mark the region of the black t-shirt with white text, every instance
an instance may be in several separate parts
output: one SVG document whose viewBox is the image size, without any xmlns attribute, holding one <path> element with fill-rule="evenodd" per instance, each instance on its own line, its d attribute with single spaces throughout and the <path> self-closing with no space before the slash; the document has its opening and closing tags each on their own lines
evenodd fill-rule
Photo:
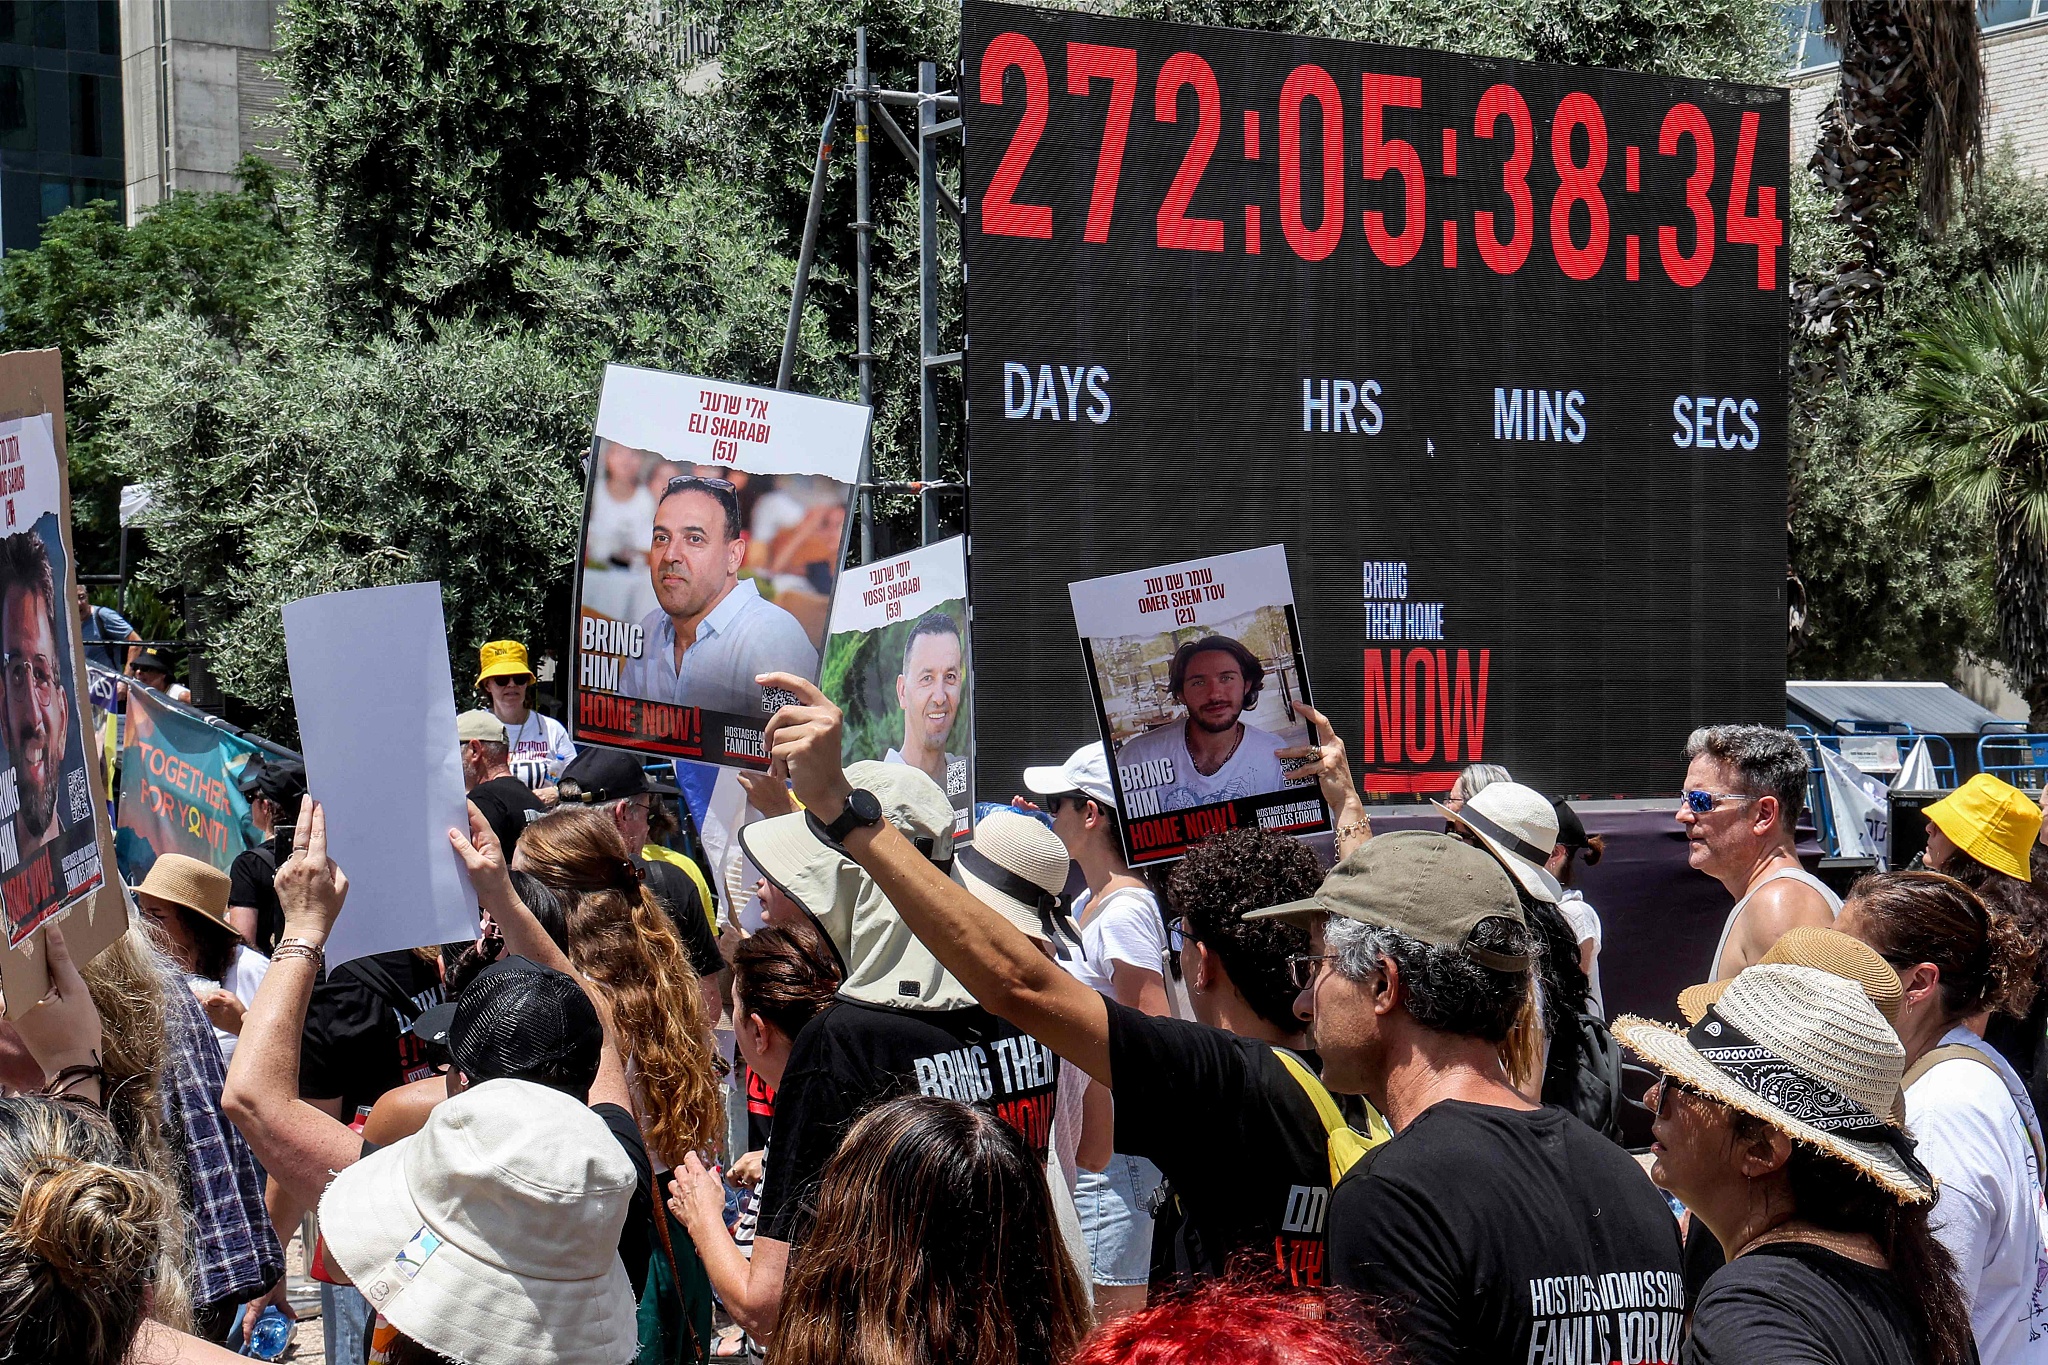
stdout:
<svg viewBox="0 0 2048 1365">
<path fill-rule="evenodd" d="M 1262 1271 L 1277 1271 L 1298 1287 L 1319 1287 L 1325 1280 L 1325 1222 L 1330 1196 L 1328 1134 L 1312 1100 L 1268 1044 L 1200 1024 L 1144 1014 L 1105 997 L 1115 1110 L 1114 1150 L 1144 1158 L 1157 1165 L 1174 1194 L 1155 1225 L 1154 1278 L 1185 1274 L 1220 1275 L 1239 1257 Z"/>
<path fill-rule="evenodd" d="M 1340 1182 L 1331 1201 L 1329 1245 L 1332 1283 L 1387 1302 L 1406 1365 L 1574 1365 L 1676 1361 L 1683 1327 L 1684 1298 L 1677 1224 L 1667 1203 L 1629 1154 L 1561 1109 L 1518 1110 L 1445 1099 L 1429 1107 Z"/>
<path fill-rule="evenodd" d="M 244 850 L 231 863 L 229 905 L 250 907 L 256 911 L 256 949 L 267 957 L 272 953 L 282 934 L 283 914 L 275 889 L 275 879 L 280 856 L 289 857 L 289 853 L 281 849 L 279 837 L 274 837 Z"/>
<path fill-rule="evenodd" d="M 1783 1242 L 1756 1247 L 1714 1273 L 1694 1308 L 1691 1334 L 1680 1357 L 1685 1365 L 1747 1365 L 1751 1362 L 1798 1365 L 1917 1365 L 1925 1358 L 1915 1344 L 1914 1324 L 1889 1274 L 1809 1243 Z"/>
<path fill-rule="evenodd" d="M 774 1139 L 767 1148 L 758 1236 L 788 1243 L 800 1243 L 808 1229 L 823 1169 L 856 1117 L 877 1103 L 911 1094 L 942 1095 L 986 1109 L 1018 1131 L 1041 1159 L 1047 1150 L 1057 1094 L 1058 1060 L 1049 1048 L 977 1006 L 947 1011 L 908 1011 L 841 999 L 804 1025 L 794 1042 L 781 1085 L 774 1093 Z"/>
<path fill-rule="evenodd" d="M 299 1094 L 307 1099 L 342 1099 L 342 1121 L 351 1121 L 359 1107 L 372 1104 L 386 1091 L 435 1073 L 422 1041 L 408 1031 L 419 1015 L 445 996 L 437 967 L 406 949 L 367 956 L 337 966 L 315 985 L 304 1026 Z"/>
</svg>

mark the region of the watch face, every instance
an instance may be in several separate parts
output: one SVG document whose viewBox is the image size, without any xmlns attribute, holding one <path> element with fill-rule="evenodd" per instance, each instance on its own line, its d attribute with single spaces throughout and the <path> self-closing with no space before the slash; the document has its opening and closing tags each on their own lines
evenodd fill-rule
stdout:
<svg viewBox="0 0 2048 1365">
<path fill-rule="evenodd" d="M 873 793 L 864 789 L 855 789 L 850 795 L 847 805 L 847 813 L 852 816 L 861 824 L 873 824 L 881 818 L 881 809 L 878 800 Z"/>
</svg>

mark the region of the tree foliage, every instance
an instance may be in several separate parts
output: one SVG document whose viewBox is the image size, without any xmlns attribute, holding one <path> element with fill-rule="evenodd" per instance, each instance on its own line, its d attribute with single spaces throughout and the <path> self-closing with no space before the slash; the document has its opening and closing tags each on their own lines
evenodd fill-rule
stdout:
<svg viewBox="0 0 2048 1365">
<path fill-rule="evenodd" d="M 1805 631 L 1794 639 L 1790 665 L 1795 676 L 1949 678 L 1962 654 L 2001 658 L 1994 627 L 1989 533 L 1984 523 L 1952 509 L 1916 527 L 1902 524 L 1887 496 L 1887 480 L 1901 451 L 1898 400 L 1914 358 L 1910 332 L 1931 323 L 1952 298 L 1974 287 L 2007 262 L 2048 259 L 2048 184 L 2017 171 L 2009 154 L 1993 159 L 1940 237 L 1923 238 L 1910 200 L 1887 208 L 1882 224 L 1893 272 L 1879 306 L 1861 313 L 1821 364 L 1796 363 L 1813 341 L 1795 338 L 1795 410 L 1789 545 L 1793 570 L 1805 585 L 1808 603 Z M 1843 245 L 1796 195 L 1794 249 L 1825 261 Z"/>
<path fill-rule="evenodd" d="M 61 348 L 65 366 L 65 399 L 76 549 L 92 571 L 110 571 L 118 521 L 119 472 L 110 465 L 102 424 L 105 399 L 87 355 L 93 347 L 127 326 L 172 310 L 190 317 L 211 337 L 240 338 L 272 306 L 287 253 L 273 171 L 251 157 L 240 166 L 241 190 L 220 194 L 177 193 L 144 214 L 132 228 L 124 226 L 118 207 L 104 200 L 65 211 L 46 221 L 38 249 L 9 253 L 0 264 L 0 349 Z"/>
</svg>

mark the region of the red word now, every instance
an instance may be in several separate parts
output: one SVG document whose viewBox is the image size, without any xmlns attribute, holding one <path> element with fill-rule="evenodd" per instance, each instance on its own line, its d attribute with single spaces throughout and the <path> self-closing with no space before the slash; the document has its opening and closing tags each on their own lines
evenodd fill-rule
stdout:
<svg viewBox="0 0 2048 1365">
<path fill-rule="evenodd" d="M 1476 681 L 1472 650 L 1414 649 L 1366 649 L 1364 656 L 1364 724 L 1361 758 L 1364 763 L 1472 762 L 1482 759 L 1491 650 L 1477 650 Z"/>
</svg>

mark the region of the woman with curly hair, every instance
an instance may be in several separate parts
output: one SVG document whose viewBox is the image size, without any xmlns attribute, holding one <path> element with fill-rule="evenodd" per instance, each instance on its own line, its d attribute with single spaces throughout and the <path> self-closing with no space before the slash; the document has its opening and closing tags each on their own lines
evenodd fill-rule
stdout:
<svg viewBox="0 0 2048 1365">
<path fill-rule="evenodd" d="M 1905 1049 L 1904 1100 L 1907 1124 L 1918 1144 L 1917 1154 L 1942 1187 L 1929 1219 L 1934 1234 L 1954 1257 L 1981 1359 L 1988 1365 L 2033 1358 L 2029 1342 L 2048 1327 L 2037 1286 L 2048 1281 L 2048 1213 L 2042 1206 L 2039 1183 L 2043 1154 L 2043 1130 L 2020 1076 L 1964 1022 L 1985 1012 L 2023 1014 L 2034 995 L 2037 946 L 2013 916 L 1999 913 L 1958 879 L 1932 872 L 1900 872 L 1864 877 L 1853 886 L 1837 927 L 1868 944 L 1898 972 L 1904 991 L 1895 1030 Z"/>
<path fill-rule="evenodd" d="M 696 975 L 665 912 L 641 881 L 615 825 L 602 812 L 564 805 L 528 825 L 513 855 L 513 865 L 567 898 L 568 957 L 579 972 L 605 996 L 620 1036 L 630 1041 L 629 1071 L 634 1079 L 636 1106 L 652 1154 L 671 1167 L 690 1152 L 714 1149 L 723 1140 L 724 1110 L 719 1084 L 722 1066 L 713 1046 Z"/>
</svg>

